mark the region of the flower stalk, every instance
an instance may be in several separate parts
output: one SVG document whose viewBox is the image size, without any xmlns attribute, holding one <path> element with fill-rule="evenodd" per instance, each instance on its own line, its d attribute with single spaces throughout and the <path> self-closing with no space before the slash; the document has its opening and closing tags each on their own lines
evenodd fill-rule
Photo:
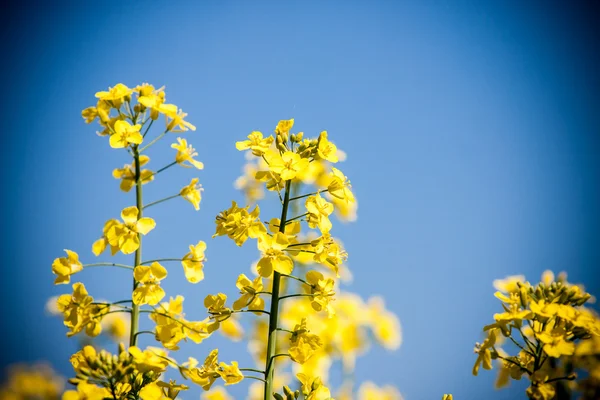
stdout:
<svg viewBox="0 0 600 400">
<path fill-rule="evenodd" d="M 276 355 L 276 347 L 279 311 L 280 272 L 274 271 L 273 276 L 272 291 L 272 295 L 269 320 L 267 352 L 265 372 L 265 381 L 264 400 L 269 400 L 273 394 L 274 362 Z M 290 193 L 291 179 L 286 182 L 279 229 L 280 233 L 285 233 L 285 228 L 287 221 L 287 214 L 290 201 Z"/>
<path fill-rule="evenodd" d="M 138 150 L 138 146 L 134 146 L 133 150 L 135 163 L 135 169 L 136 205 L 139 211 L 138 218 L 142 218 L 143 207 L 142 184 L 141 176 L 140 155 Z M 137 346 L 137 334 L 139 327 L 139 306 L 133 302 L 131 313 L 130 336 L 130 346 Z M 139 242 L 139 246 L 134 255 L 134 267 L 135 267 L 141 264 L 142 250 L 142 235 L 138 232 L 137 234 Z M 133 292 L 139 286 L 134 275 L 133 280 Z"/>
</svg>

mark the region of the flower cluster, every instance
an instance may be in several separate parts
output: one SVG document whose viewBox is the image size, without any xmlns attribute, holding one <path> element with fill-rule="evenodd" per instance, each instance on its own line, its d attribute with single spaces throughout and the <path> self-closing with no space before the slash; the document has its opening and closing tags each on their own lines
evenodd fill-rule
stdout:
<svg viewBox="0 0 600 400">
<path fill-rule="evenodd" d="M 82 332 L 93 339 L 105 331 L 117 342 L 129 337 L 128 347 L 121 343 L 117 354 L 98 349 L 87 342 L 70 358 L 76 375 L 68 381 L 75 387 L 64 394 L 66 400 L 86 399 L 145 400 L 175 399 L 188 386 L 163 379 L 168 368 L 175 368 L 184 379 L 206 391 L 205 399 L 229 399 L 225 388 L 214 384 L 220 380 L 226 387 L 250 379 L 255 381 L 249 388 L 249 399 L 331 399 L 332 393 L 328 386 L 329 369 L 335 361 L 341 361 L 345 372 L 351 371 L 358 355 L 364 353 L 373 339 L 389 349 L 396 349 L 402 340 L 397 316 L 385 309 L 381 299 L 373 298 L 367 302 L 348 292 L 340 293 L 340 283 L 351 275 L 346 265 L 347 254 L 341 242 L 332 235 L 334 214 L 342 221 L 356 220 L 356 200 L 350 181 L 334 164 L 346 158 L 324 131 L 314 138 L 305 138 L 303 133 L 292 133 L 294 119 L 279 121 L 272 136 L 253 130 L 246 140 L 235 143 L 238 150 L 247 152 L 253 160 L 244 182 L 237 183 L 254 203 L 265 191 L 276 193 L 282 206 L 277 215 L 266 221 L 261 220 L 261 209 L 256 203 L 242 206 L 235 202 L 217 215 L 215 236 L 228 236 L 238 247 L 254 239 L 259 255 L 252 277 L 240 273 L 234 286 L 239 295 L 230 304 L 226 293 L 206 294 L 204 300 L 205 316 L 197 319 L 187 318 L 183 308 L 184 297 L 178 294 L 168 297 L 162 283 L 169 275 L 171 261 L 180 262 L 187 280 L 194 284 L 204 281 L 205 241 L 189 245 L 189 251 L 180 257 L 142 260 L 143 238 L 157 228 L 156 220 L 146 215 L 148 208 L 181 196 L 199 211 L 203 188 L 195 177 L 176 194 L 147 203 L 143 199 L 143 186 L 159 184 L 162 172 L 176 165 L 197 171 L 204 168 L 195 149 L 186 139 L 178 137 L 171 147 L 175 152 L 173 162 L 160 168 L 149 168 L 150 158 L 146 152 L 169 133 L 196 130 L 177 106 L 167 103 L 164 89 L 145 84 L 132 88 L 119 84 L 96 94 L 97 104 L 81 112 L 86 123 L 99 122 L 99 136 L 107 138 L 110 147 L 130 156 L 124 167 L 112 171 L 123 193 L 135 192 L 135 204 L 122 209 L 120 217 L 105 221 L 100 238 L 91 245 L 94 256 L 122 254 L 133 258 L 130 264 L 108 262 L 84 263 L 76 252 L 69 250 L 51 264 L 56 284 L 69 284 L 72 276 L 93 267 L 113 267 L 129 271 L 133 285 L 132 290 L 122 301 L 95 300 L 80 281 L 72 284 L 72 293 L 60 295 L 50 307 L 53 313 L 61 315 L 70 337 Z M 182 342 L 205 343 L 215 331 L 237 341 L 245 335 L 239 320 L 242 315 L 254 316 L 248 346 L 257 363 L 258 368 L 241 368 L 237 361 L 220 362 L 218 348 L 207 352 L 203 363 L 192 357 L 181 363 L 170 353 L 178 351 Z M 396 389 L 366 383 L 359 388 L 360 397 L 402 398 Z M 152 125 L 163 117 L 165 129 L 151 140 L 148 135 Z M 140 336 L 149 333 L 158 346 L 139 347 Z M 351 398 L 356 391 L 346 383 L 339 391 L 340 398 Z M 141 314 L 148 314 L 150 329 L 142 329 Z M 296 379 L 292 381 L 286 369 L 292 365 Z"/>
<path fill-rule="evenodd" d="M 397 349 L 401 340 L 400 326 L 396 316 L 385 309 L 382 302 L 374 298 L 367 305 L 360 297 L 347 293 L 338 294 L 341 279 L 350 275 L 345 263 L 348 256 L 340 241 L 332 236 L 333 226 L 331 218 L 335 215 L 344 222 L 356 219 L 356 200 L 349 180 L 339 169 L 331 165 L 345 159 L 345 155 L 329 139 L 325 130 L 315 138 L 306 138 L 304 133 L 292 133 L 294 119 L 279 121 L 272 136 L 253 130 L 245 140 L 236 143 L 236 148 L 249 155 L 244 174 L 234 185 L 245 192 L 248 205 L 242 207 L 235 202 L 217 215 L 215 236 L 227 236 L 239 247 L 251 239 L 256 240 L 259 258 L 253 269 L 254 279 L 242 274 L 235 283 L 240 295 L 229 308 L 225 293 L 208 296 L 204 303 L 216 327 L 220 327 L 237 313 L 246 312 L 256 314 L 249 342 L 249 349 L 264 376 L 265 384 L 253 383 L 248 399 L 308 399 L 329 399 L 333 394 L 327 386 L 329 370 L 335 360 L 341 360 L 345 371 L 353 370 L 355 357 L 366 350 L 372 336 L 389 349 Z M 261 208 L 256 203 L 267 192 L 276 192 L 281 205 L 280 216 L 267 219 L 261 218 Z M 353 397 L 353 389 L 341 388 L 340 396 Z M 285 370 L 292 365 L 297 378 L 294 383 Z M 396 390 L 390 399 L 400 399 Z M 283 394 L 275 391 L 283 386 Z M 303 232 L 303 222 L 308 230 Z"/>
<path fill-rule="evenodd" d="M 526 281 L 523 276 L 513 276 L 493 282 L 498 291 L 494 294 L 501 302 L 503 312 L 494 315 L 495 322 L 484 327 L 486 337 L 482 344 L 477 344 L 475 350 L 477 357 L 472 374 L 477 375 L 481 366 L 485 369 L 493 369 L 492 361 L 496 359 L 501 367 L 496 384 L 498 388 L 508 385 L 511 379 L 518 380 L 525 376 L 531 383 L 526 392 L 528 398 L 548 400 L 555 398 L 558 392 L 563 392 L 575 389 L 584 393 L 583 398 L 595 398 L 598 393 L 598 380 L 595 376 L 600 366 L 597 361 L 588 363 L 594 356 L 600 354 L 600 319 L 594 311 L 584 306 L 593 299 L 581 286 L 570 284 L 563 273 L 556 277 L 551 271 L 546 271 L 542 276 L 542 281 L 535 286 Z M 567 383 L 577 379 L 577 372 L 583 372 L 587 369 L 591 372 L 583 382 L 576 382 L 573 386 Z M 507 345 L 513 348 L 516 353 L 512 355 L 502 347 L 508 338 Z M 592 397 L 585 395 L 590 389 L 595 393 Z"/>
</svg>

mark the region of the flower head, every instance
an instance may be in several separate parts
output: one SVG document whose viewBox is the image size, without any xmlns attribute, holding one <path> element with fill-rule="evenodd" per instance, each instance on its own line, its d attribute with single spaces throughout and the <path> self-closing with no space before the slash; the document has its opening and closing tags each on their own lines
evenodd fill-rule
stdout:
<svg viewBox="0 0 600 400">
<path fill-rule="evenodd" d="M 54 282 L 56 284 L 66 284 L 70 282 L 70 276 L 76 273 L 81 271 L 83 267 L 80 261 L 77 253 L 70 250 L 65 249 L 64 251 L 67 253 L 67 257 L 61 257 L 55 259 L 52 265 L 52 272 L 57 276 Z"/>
<path fill-rule="evenodd" d="M 136 251 L 139 247 L 140 243 L 138 234 L 145 235 L 155 228 L 155 223 L 152 218 L 144 217 L 138 219 L 139 211 L 137 207 L 133 206 L 123 209 L 121 215 L 123 222 L 111 225 L 106 235 L 106 237 L 110 245 L 119 248 L 123 254 L 130 254 Z"/>
<path fill-rule="evenodd" d="M 198 211 L 200 207 L 201 193 L 203 190 L 202 185 L 198 184 L 199 178 L 193 178 L 190 183 L 190 184 L 182 188 L 180 192 L 180 195 L 187 200 L 193 205 L 195 210 Z"/>
<path fill-rule="evenodd" d="M 182 260 L 182 264 L 186 278 L 189 282 L 193 283 L 197 283 L 204 279 L 204 275 L 203 270 L 205 258 L 206 242 L 200 241 L 195 245 L 189 245 L 190 252 L 184 255 Z"/>
<path fill-rule="evenodd" d="M 192 144 L 188 145 L 187 140 L 182 138 L 177 138 L 178 143 L 173 143 L 170 148 L 176 149 L 177 153 L 175 159 L 178 164 L 184 167 L 194 167 L 198 169 L 203 169 L 204 165 L 203 163 L 194 159 L 198 154 L 192 146 Z M 189 165 L 184 163 L 189 163 Z"/>
<path fill-rule="evenodd" d="M 114 125 L 114 133 L 110 137 L 109 143 L 112 148 L 124 148 L 132 144 L 142 144 L 143 138 L 140 132 L 141 126 L 140 124 L 133 125 L 133 126 L 126 121 L 121 120 L 117 120 Z"/>
<path fill-rule="evenodd" d="M 160 281 L 164 279 L 167 275 L 167 272 L 165 268 L 156 261 L 149 266 L 141 265 L 134 268 L 134 279 L 138 282 L 138 286 L 134 289 L 132 297 L 134 303 L 138 305 L 148 304 L 151 305 L 155 305 L 159 303 L 165 295 L 164 291 L 160 286 Z"/>
</svg>

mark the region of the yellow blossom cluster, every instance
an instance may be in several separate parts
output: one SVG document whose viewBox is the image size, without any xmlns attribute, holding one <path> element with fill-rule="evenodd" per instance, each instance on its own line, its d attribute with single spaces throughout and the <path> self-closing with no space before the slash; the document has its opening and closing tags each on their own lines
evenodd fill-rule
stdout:
<svg viewBox="0 0 600 400">
<path fill-rule="evenodd" d="M 227 305 L 227 296 L 223 293 L 207 296 L 205 306 L 216 327 L 220 327 L 237 313 L 267 314 L 269 319 L 259 317 L 255 320 L 249 341 L 249 348 L 258 366 L 265 365 L 265 385 L 254 384 L 248 399 L 286 398 L 329 399 L 332 391 L 326 385 L 328 372 L 334 360 L 343 360 L 345 370 L 353 368 L 355 355 L 366 351 L 372 336 L 390 349 L 396 349 L 401 343 L 400 325 L 396 316 L 384 308 L 382 301 L 374 298 L 367 305 L 359 297 L 344 293 L 339 296 L 336 279 L 349 274 L 344 264 L 348 256 L 340 241 L 331 236 L 333 228 L 331 218 L 334 213 L 342 220 L 355 220 L 356 200 L 349 180 L 339 169 L 329 165 L 345 159 L 345 155 L 330 140 L 327 132 L 323 131 L 314 139 L 305 138 L 304 133 L 292 133 L 294 119 L 279 121 L 272 136 L 253 130 L 245 140 L 235 143 L 239 151 L 248 151 L 249 161 L 245 168 L 246 174 L 235 182 L 237 187 L 243 190 L 249 203 L 254 203 L 262 198 L 265 192 L 275 192 L 281 203 L 281 216 L 262 221 L 260 205 L 240 206 L 235 202 L 217 215 L 215 236 L 228 236 L 239 247 L 254 238 L 260 255 L 254 269 L 255 279 L 241 274 L 235 284 L 240 294 L 231 307 Z M 295 364 L 296 384 L 292 383 L 287 373 L 280 374 L 287 367 L 286 358 Z M 316 189 L 306 194 L 297 192 L 312 185 Z M 288 385 L 299 385 L 298 391 L 291 390 Z M 302 221 L 310 231 L 302 233 Z M 283 394 L 276 392 L 276 387 L 283 388 Z M 285 335 L 289 335 L 286 341 L 280 341 Z M 316 269 L 305 269 L 311 265 Z"/>
<path fill-rule="evenodd" d="M 472 374 L 477 375 L 481 366 L 485 369 L 493 369 L 492 361 L 496 359 L 501 367 L 496 384 L 498 388 L 508 385 L 511 379 L 519 380 L 525 376 L 531 383 L 526 393 L 530 399 L 552 400 L 558 391 L 570 390 L 567 382 L 577 380 L 577 350 L 582 354 L 586 352 L 578 349 L 589 349 L 592 354 L 598 354 L 598 347 L 593 344 L 600 341 L 600 318 L 590 309 L 585 306 L 593 297 L 580 286 L 568 282 L 564 273 L 556 277 L 551 271 L 546 271 L 542 276 L 541 282 L 534 286 L 525 280 L 524 276 L 513 276 L 493 282 L 498 291 L 494 295 L 500 300 L 503 312 L 494 314 L 495 322 L 484 327 L 486 337 L 482 344 L 477 344 L 475 350 L 477 357 Z M 516 355 L 511 355 L 503 346 L 506 342 L 507 346 L 514 348 Z M 588 364 L 592 371 L 599 367 Z M 585 364 L 579 364 L 579 369 L 585 369 Z M 588 381 L 593 383 L 593 373 Z"/>
<path fill-rule="evenodd" d="M 0 399 L 7 400 L 27 400 L 31 399 L 44 400 L 59 400 L 63 391 L 64 383 L 64 379 L 56 374 L 56 373 L 49 365 L 40 363 L 28 366 L 19 364 L 12 366 L 8 371 L 6 382 L 0 389 Z"/>
<path fill-rule="evenodd" d="M 104 223 L 101 236 L 92 244 L 92 254 L 101 256 L 110 248 L 110 255 L 132 255 L 131 264 L 108 262 L 84 263 L 77 252 L 66 250 L 66 256 L 55 259 L 52 266 L 56 284 L 69 284 L 72 276 L 93 267 L 113 267 L 129 271 L 133 285 L 131 292 L 120 301 L 99 301 L 90 296 L 82 282 L 74 282 L 72 293 L 58 296 L 51 310 L 62 317 L 69 336 L 82 332 L 93 338 L 104 330 L 115 340 L 129 339 L 128 347 L 120 343 L 117 355 L 88 344 L 70 358 L 76 375 L 68 381 L 75 386 L 62 395 L 65 400 L 87 399 L 142 400 L 175 399 L 187 386 L 163 378 L 168 368 L 176 368 L 183 378 L 205 390 L 204 399 L 231 399 L 224 388 L 251 378 L 254 384 L 249 386 L 249 399 L 287 398 L 321 400 L 332 399 L 332 392 L 327 386 L 329 368 L 339 359 L 346 371 L 353 366 L 356 356 L 364 352 L 373 338 L 387 348 L 396 349 L 401 343 L 400 325 L 396 316 L 385 308 L 381 300 L 374 298 L 367 303 L 349 293 L 339 293 L 340 278 L 349 276 L 347 253 L 339 240 L 332 235 L 334 214 L 342 221 L 356 220 L 356 201 L 349 179 L 334 164 L 346 158 L 323 130 L 316 138 L 305 138 L 304 133 L 292 133 L 294 119 L 280 120 L 271 136 L 253 130 L 247 139 L 236 143 L 236 148 L 253 158 L 246 177 L 237 183 L 254 202 L 266 192 L 276 193 L 282 206 L 277 215 L 263 222 L 259 205 L 242 206 L 235 202 L 216 216 L 215 236 L 227 236 L 239 247 L 254 238 L 259 255 L 254 278 L 240 273 L 234 285 L 239 294 L 229 306 L 226 293 L 207 294 L 204 299 L 205 317 L 190 320 L 183 311 L 183 296 L 176 295 L 163 302 L 167 294 L 161 283 L 169 276 L 169 262 L 180 262 L 187 280 L 195 284 L 204 280 L 206 242 L 200 241 L 189 246 L 189 252 L 180 257 L 142 260 L 143 239 L 156 228 L 156 220 L 146 215 L 147 209 L 180 196 L 199 211 L 203 189 L 197 178 L 170 196 L 147 203 L 143 198 L 143 186 L 158 183 L 164 171 L 176 165 L 197 170 L 205 168 L 196 150 L 185 138 L 177 137 L 171 148 L 175 151 L 174 160 L 164 167 L 148 169 L 150 161 L 147 151 L 170 132 L 181 133 L 196 129 L 177 106 L 167 103 L 164 89 L 145 84 L 130 88 L 120 83 L 96 94 L 96 105 L 85 109 L 81 114 L 87 123 L 98 122 L 102 129 L 98 134 L 108 139 L 109 145 L 130 157 L 123 167 L 112 169 L 113 178 L 120 180 L 120 190 L 125 193 L 135 192 L 135 204 L 124 208 L 119 219 L 113 218 Z M 182 342 L 206 343 L 215 331 L 237 342 L 245 336 L 239 320 L 242 315 L 255 316 L 249 344 L 260 368 L 241 368 L 236 361 L 218 361 L 218 348 L 209 352 L 203 363 L 193 358 L 181 363 L 168 353 L 178 351 Z M 381 398 L 397 399 L 400 393 L 386 386 L 380 389 L 373 384 L 361 386 L 359 396 L 388 396 Z M 139 347 L 141 334 L 151 334 L 158 346 Z M 165 129 L 151 139 L 150 128 L 162 117 Z M 151 330 L 144 330 L 139 317 L 148 313 Z M 290 365 L 294 366 L 295 382 L 284 369 Z M 213 385 L 220 380 L 226 387 Z M 311 185 L 314 189 L 302 194 Z"/>
</svg>

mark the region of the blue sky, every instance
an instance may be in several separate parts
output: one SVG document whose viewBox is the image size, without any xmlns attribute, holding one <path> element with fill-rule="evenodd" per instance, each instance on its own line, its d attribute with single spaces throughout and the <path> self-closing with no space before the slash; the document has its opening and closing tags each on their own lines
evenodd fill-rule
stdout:
<svg viewBox="0 0 600 400">
<path fill-rule="evenodd" d="M 47 359 L 65 375 L 71 373 L 67 358 L 77 344 L 66 338 L 61 322 L 43 314 L 45 300 L 68 289 L 52 286 L 51 262 L 67 247 L 91 258 L 90 248 L 106 221 L 134 201 L 132 195 L 121 193 L 110 171 L 128 161 L 124 153 L 112 151 L 79 116 L 82 109 L 94 103 L 93 94 L 119 82 L 132 86 L 145 81 L 167 88 L 168 99 L 182 107 L 199 130 L 188 135 L 206 166 L 199 176 L 206 191 L 198 214 L 188 205 L 166 204 L 152 210 L 159 226 L 146 243 L 146 257 L 184 254 L 188 244 L 201 239 L 208 242 L 206 280 L 195 287 L 185 283 L 180 267 L 174 267 L 165 286 L 168 293 L 183 292 L 189 314 L 201 316 L 201 299 L 208 293 L 231 288 L 236 277 L 257 257 L 252 246 L 238 250 L 228 239 L 212 240 L 215 213 L 243 197 L 231 186 L 245 161 L 233 144 L 253 130 L 271 131 L 279 119 L 295 118 L 298 129 L 316 136 L 323 129 L 349 156 L 342 169 L 351 180 L 360 205 L 358 222 L 335 227 L 348 250 L 355 281 L 350 288 L 365 297 L 380 293 L 402 322 L 405 342 L 395 354 L 376 348 L 359 362 L 356 377 L 397 385 L 407 399 L 434 399 L 449 391 L 459 398 L 513 399 L 523 386 L 497 392 L 492 388 L 495 372 L 472 378 L 473 344 L 498 307 L 491 280 L 520 272 L 535 281 L 544 269 L 566 270 L 572 282 L 584 282 L 591 293 L 600 294 L 597 276 L 600 198 L 598 49 L 593 22 L 598 10 L 549 2 L 341 2 L 148 2 L 70 2 L 15 10 L 3 26 L 7 59 L 4 73 L 2 170 L 5 272 L 1 294 L 5 322 L 3 363 Z M 113 299 L 130 290 L 130 275 L 96 270 L 80 275 L 92 294 Z M 159 198 L 189 182 L 193 172 L 169 170 L 159 186 L 148 185 L 148 200 Z M 154 165 L 166 164 L 172 156 L 167 141 L 150 153 Z M 218 339 L 194 349 L 198 358 L 227 342 Z M 235 346 L 221 350 L 230 358 L 249 359 Z"/>
</svg>

